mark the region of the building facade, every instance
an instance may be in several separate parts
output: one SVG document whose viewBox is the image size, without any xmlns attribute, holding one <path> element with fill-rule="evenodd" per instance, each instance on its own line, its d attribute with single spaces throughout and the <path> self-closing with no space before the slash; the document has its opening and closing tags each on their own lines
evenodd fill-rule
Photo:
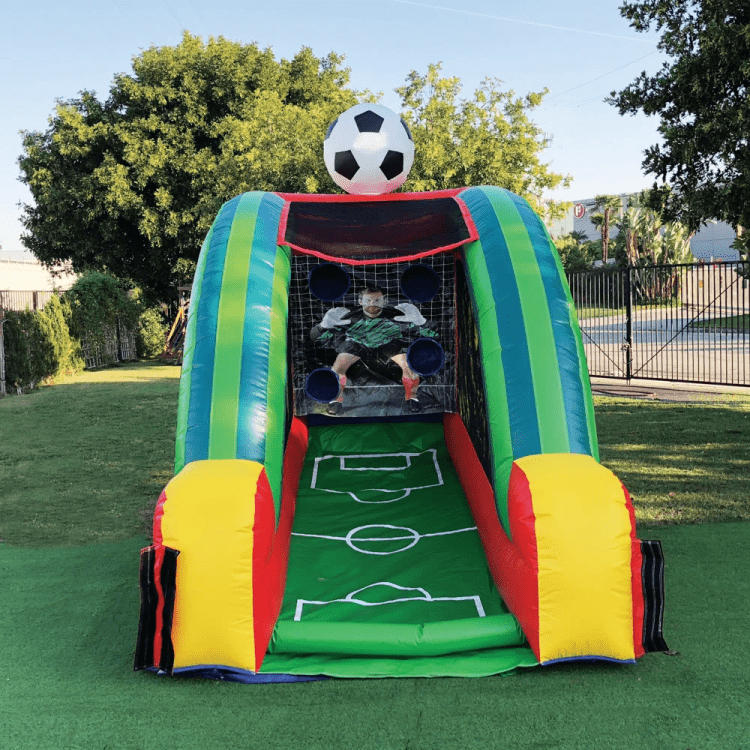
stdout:
<svg viewBox="0 0 750 750">
<path fill-rule="evenodd" d="M 715 222 L 702 227 L 690 241 L 691 250 L 696 260 L 713 261 L 735 261 L 740 259 L 738 251 L 731 247 L 736 235 L 731 226 L 723 222 Z M 574 231 L 583 233 L 588 240 L 596 240 L 601 238 L 599 230 L 592 224 L 590 215 L 597 212 L 595 199 L 591 198 L 573 201 L 573 205 L 564 218 L 550 223 L 549 230 L 553 238 L 559 238 Z M 630 197 L 638 194 L 620 194 L 624 211 Z M 618 234 L 617 227 L 611 226 L 610 235 L 613 240 Z"/>
<path fill-rule="evenodd" d="M 62 269 L 51 272 L 44 266 L 36 260 L 21 260 L 0 255 L 0 291 L 40 291 L 67 290 L 74 284 L 78 276 L 72 272 Z"/>
</svg>

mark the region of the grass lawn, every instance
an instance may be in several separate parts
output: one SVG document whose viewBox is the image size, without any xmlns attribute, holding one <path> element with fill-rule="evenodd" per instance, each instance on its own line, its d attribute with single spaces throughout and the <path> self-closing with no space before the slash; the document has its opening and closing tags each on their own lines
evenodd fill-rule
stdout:
<svg viewBox="0 0 750 750">
<path fill-rule="evenodd" d="M 611 317 L 623 315 L 625 314 L 625 308 L 623 307 L 618 308 L 594 306 L 578 306 L 576 309 L 578 320 L 582 320 L 601 317 Z"/>
<path fill-rule="evenodd" d="M 613 307 L 591 306 L 582 305 L 576 307 L 576 311 L 578 320 L 582 320 L 594 318 L 605 317 L 626 316 L 626 308 L 624 305 L 619 307 Z M 633 304 L 633 312 L 636 313 L 654 310 L 673 309 L 680 309 L 680 305 L 664 304 L 645 305 Z"/>
<path fill-rule="evenodd" d="M 750 395 L 734 397 L 722 395 L 722 402 L 677 403 L 603 397 L 595 399 L 601 462 L 620 478 L 633 497 L 637 518 L 641 525 L 668 523 L 701 523 L 723 521 L 750 520 Z"/>
<path fill-rule="evenodd" d="M 356 748 L 425 750 L 429 748 L 700 749 L 750 748 L 750 577 L 750 523 L 719 523 L 750 519 L 750 396 L 691 404 L 598 398 L 596 404 L 602 462 L 616 472 L 635 498 L 641 538 L 662 538 L 667 563 L 665 637 L 678 656 L 651 653 L 632 666 L 575 663 L 527 670 L 508 676 L 474 679 L 335 680 L 283 685 L 242 685 L 197 679 L 167 679 L 131 671 L 138 616 L 138 551 L 146 539 L 152 507 L 171 474 L 179 368 L 144 362 L 84 375 L 31 394 L 0 399 L 0 582 L 0 634 L 0 746 L 1 750 L 180 748 Z"/>
<path fill-rule="evenodd" d="M 691 324 L 691 327 L 698 328 L 716 329 L 723 330 L 729 330 L 741 332 L 750 330 L 750 314 L 743 314 L 741 315 L 729 316 L 707 320 L 697 321 Z"/>
<path fill-rule="evenodd" d="M 0 446 L 0 519 L 0 537 L 13 544 L 28 546 L 78 545 L 132 538 L 150 528 L 149 509 L 173 474 L 174 446 L 179 368 L 154 362 L 83 373 L 58 385 L 44 387 L 23 396 L 10 396 L 0 401 L 0 428 L 4 437 Z"/>
</svg>

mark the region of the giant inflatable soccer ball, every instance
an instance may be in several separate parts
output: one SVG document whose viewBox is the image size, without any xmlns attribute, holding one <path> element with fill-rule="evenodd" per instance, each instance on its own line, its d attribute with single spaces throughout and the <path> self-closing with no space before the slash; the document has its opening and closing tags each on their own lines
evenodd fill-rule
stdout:
<svg viewBox="0 0 750 750">
<path fill-rule="evenodd" d="M 334 182 L 348 193 L 360 195 L 373 195 L 391 192 L 404 183 L 412 166 L 414 157 L 414 146 L 410 132 L 404 120 L 387 107 L 376 104 L 358 104 L 341 114 L 329 127 L 324 143 L 324 158 L 326 166 Z"/>
</svg>

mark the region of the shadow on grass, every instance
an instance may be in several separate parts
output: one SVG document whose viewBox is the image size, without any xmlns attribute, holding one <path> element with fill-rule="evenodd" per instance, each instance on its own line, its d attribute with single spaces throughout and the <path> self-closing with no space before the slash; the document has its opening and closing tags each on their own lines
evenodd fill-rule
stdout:
<svg viewBox="0 0 750 750">
<path fill-rule="evenodd" d="M 643 402 L 633 400 L 598 398 L 596 412 L 602 463 L 616 473 L 631 493 L 639 522 L 647 523 L 700 523 L 718 521 L 750 520 L 750 404 L 744 401 L 734 404 Z"/>
<path fill-rule="evenodd" d="M 131 538 L 149 530 L 142 510 L 152 507 L 173 472 L 174 440 L 179 380 L 167 365 L 137 363 L 94 373 L 85 373 L 65 385 L 43 387 L 31 395 L 13 396 L 0 401 L 0 414 L 4 438 L 0 445 L 0 484 L 3 488 L 0 537 L 11 544 L 29 546 L 74 545 Z"/>
</svg>

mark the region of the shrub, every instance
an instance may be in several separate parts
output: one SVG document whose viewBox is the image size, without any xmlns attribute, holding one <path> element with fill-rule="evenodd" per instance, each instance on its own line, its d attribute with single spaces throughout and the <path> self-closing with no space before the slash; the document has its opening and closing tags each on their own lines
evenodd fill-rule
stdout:
<svg viewBox="0 0 750 750">
<path fill-rule="evenodd" d="M 129 297 L 126 283 L 104 273 L 94 272 L 80 277 L 66 294 L 71 310 L 71 333 L 82 342 L 86 343 L 93 352 L 99 351 L 105 361 L 111 360 L 113 355 L 107 354 L 107 340 L 117 333 L 118 324 L 123 328 L 131 331 L 136 328 L 141 309 L 139 304 Z"/>
<path fill-rule="evenodd" d="M 596 258 L 596 250 L 595 243 L 587 242 L 581 242 L 575 236 L 568 234 L 554 241 L 554 244 L 561 259 L 564 269 L 568 273 L 577 273 L 587 271 L 591 268 L 592 263 Z M 599 257 L 601 257 L 601 252 L 599 249 Z"/>
<path fill-rule="evenodd" d="M 163 352 L 167 332 L 162 313 L 159 308 L 153 307 L 143 310 L 138 320 L 138 327 L 136 333 L 136 345 L 138 359 L 153 359 Z"/>
<path fill-rule="evenodd" d="M 4 338 L 6 381 L 17 389 L 28 388 L 43 380 L 82 369 L 83 362 L 80 356 L 80 344 L 71 338 L 64 310 L 66 304 L 58 295 L 54 295 L 42 311 L 5 312 Z"/>
<path fill-rule="evenodd" d="M 4 335 L 6 381 L 17 388 L 22 388 L 30 386 L 39 381 L 44 375 L 41 358 L 38 354 L 40 347 L 40 331 L 36 314 L 27 310 L 22 312 L 16 311 L 9 311 L 5 313 Z"/>
<path fill-rule="evenodd" d="M 71 337 L 69 327 L 65 313 L 65 307 L 69 308 L 69 304 L 61 299 L 58 295 L 54 295 L 37 317 L 43 341 L 42 353 L 44 358 L 43 367 L 46 371 L 45 377 L 63 374 L 70 374 L 83 368 L 83 362 L 80 351 L 80 343 Z"/>
</svg>

